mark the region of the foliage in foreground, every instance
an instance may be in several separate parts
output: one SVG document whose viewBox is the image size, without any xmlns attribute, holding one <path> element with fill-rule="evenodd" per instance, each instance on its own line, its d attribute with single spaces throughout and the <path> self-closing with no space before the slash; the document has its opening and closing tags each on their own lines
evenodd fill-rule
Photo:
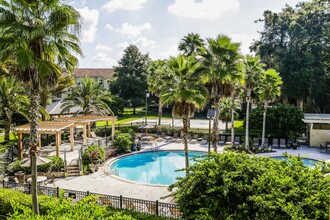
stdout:
<svg viewBox="0 0 330 220">
<path fill-rule="evenodd" d="M 57 198 L 46 196 L 39 196 L 40 210 L 40 216 L 36 216 L 31 209 L 31 196 L 23 193 L 19 191 L 15 191 L 7 189 L 2 189 L 0 192 L 0 215 L 11 216 L 7 219 L 41 220 L 58 219 L 60 220 L 65 219 L 77 219 L 92 220 L 96 219 L 115 220 L 132 220 L 136 219 L 151 220 L 162 220 L 163 218 L 152 215 L 134 212 L 129 210 L 120 210 L 109 207 L 101 206 L 96 204 L 96 197 L 88 197 L 76 203 L 71 203 L 70 200 L 63 198 L 63 194 L 61 194 L 59 199 Z"/>
<path fill-rule="evenodd" d="M 265 157 L 250 157 L 246 154 L 224 153 L 226 154 L 213 154 L 210 158 L 200 159 L 201 163 L 196 163 L 190 167 L 190 173 L 186 178 L 182 178 L 176 183 L 170 186 L 171 189 L 178 188 L 173 194 L 177 200 L 185 219 L 269 219 L 273 220 L 280 219 L 328 219 L 329 211 L 329 203 L 330 177 L 324 177 L 324 173 L 329 172 L 329 165 L 322 163 L 313 169 L 303 166 L 302 158 L 298 157 L 290 157 L 289 162 L 277 160 Z"/>
</svg>

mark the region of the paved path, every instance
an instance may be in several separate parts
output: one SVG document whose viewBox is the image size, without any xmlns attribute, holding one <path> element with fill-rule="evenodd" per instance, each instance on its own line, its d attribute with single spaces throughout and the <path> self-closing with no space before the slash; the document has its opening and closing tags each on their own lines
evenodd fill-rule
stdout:
<svg viewBox="0 0 330 220">
<path fill-rule="evenodd" d="M 137 198 L 149 200 L 158 200 L 166 202 L 173 202 L 173 198 L 169 197 L 165 199 L 160 198 L 169 195 L 169 192 L 166 186 L 156 186 L 130 182 L 119 179 L 110 175 L 105 174 L 105 170 L 109 161 L 95 173 L 78 177 L 71 177 L 56 180 L 56 186 L 65 189 L 87 191 L 104 194 L 115 195 L 122 195 L 126 197 Z M 326 160 L 330 161 L 330 154 L 321 154 L 318 149 L 306 147 L 302 147 L 298 150 L 286 149 L 276 149 L 276 152 L 272 153 L 258 154 L 258 156 L 276 156 L 281 155 L 285 152 L 292 154 L 319 160 Z M 183 150 L 183 144 L 177 143 L 169 143 L 161 142 L 157 144 L 160 146 L 160 150 Z M 189 150 L 207 151 L 207 145 L 193 144 L 189 144 Z M 150 146 L 143 147 L 141 151 L 146 151 L 150 150 Z M 219 148 L 219 152 L 223 152 L 223 146 Z"/>
</svg>

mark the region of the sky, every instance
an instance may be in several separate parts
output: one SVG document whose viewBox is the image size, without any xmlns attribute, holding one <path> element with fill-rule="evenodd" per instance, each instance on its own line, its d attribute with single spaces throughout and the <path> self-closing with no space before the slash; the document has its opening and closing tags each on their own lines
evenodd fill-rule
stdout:
<svg viewBox="0 0 330 220">
<path fill-rule="evenodd" d="M 80 68 L 106 68 L 116 66 L 118 61 L 122 58 L 124 49 L 130 44 L 136 45 L 143 54 L 148 53 L 151 60 L 160 59 L 164 59 L 180 54 L 177 48 L 180 39 L 189 33 L 198 33 L 203 39 L 210 38 L 214 38 L 220 34 L 225 34 L 231 37 L 234 42 L 241 42 L 241 52 L 244 54 L 250 54 L 249 47 L 254 40 L 259 38 L 258 31 L 263 30 L 263 24 L 254 22 L 261 18 L 265 10 L 270 10 L 274 12 L 279 12 L 287 4 L 294 7 L 300 0 L 70 0 L 66 2 L 78 10 L 83 18 L 81 31 L 80 35 L 81 45 L 84 55 L 80 60 L 79 65 Z"/>
</svg>

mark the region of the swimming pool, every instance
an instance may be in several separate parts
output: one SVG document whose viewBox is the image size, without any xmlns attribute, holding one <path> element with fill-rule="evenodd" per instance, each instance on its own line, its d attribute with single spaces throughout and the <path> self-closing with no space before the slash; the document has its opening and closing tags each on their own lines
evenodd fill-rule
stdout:
<svg viewBox="0 0 330 220">
<path fill-rule="evenodd" d="M 306 166 L 311 167 L 315 167 L 315 165 L 318 161 L 313 159 L 307 158 L 302 158 L 303 164 Z M 275 156 L 270 158 L 273 158 L 277 160 L 284 160 L 288 161 L 288 158 L 285 156 Z"/>
<path fill-rule="evenodd" d="M 176 170 L 181 169 L 185 167 L 184 151 L 160 151 L 154 152 L 140 153 L 123 157 L 114 162 L 110 167 L 110 170 L 118 170 L 118 177 L 131 181 L 149 184 L 169 185 L 175 183 L 177 177 L 183 177 L 186 173 L 183 171 L 175 172 Z M 201 156 L 207 154 L 203 152 L 191 151 L 189 153 L 190 164 L 195 163 L 191 159 L 196 156 Z"/>
</svg>

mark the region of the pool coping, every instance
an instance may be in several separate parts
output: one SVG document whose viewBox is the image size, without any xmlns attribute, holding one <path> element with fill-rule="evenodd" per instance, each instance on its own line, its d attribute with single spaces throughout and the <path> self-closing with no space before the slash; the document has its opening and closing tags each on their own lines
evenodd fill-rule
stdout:
<svg viewBox="0 0 330 220">
<path fill-rule="evenodd" d="M 137 154 L 148 153 L 152 152 L 167 151 L 185 151 L 183 150 L 178 149 L 168 150 L 164 149 L 160 149 L 156 151 L 148 150 L 134 152 L 118 156 L 119 157 L 112 158 L 105 162 L 104 164 L 104 168 L 103 173 L 108 175 L 119 180 L 126 182 L 140 185 L 151 186 L 160 187 L 164 187 L 168 188 L 168 187 L 173 184 L 168 185 L 158 184 L 150 184 L 133 181 L 128 180 L 117 176 L 114 174 L 108 174 L 108 170 L 109 166 L 110 166 L 117 161 L 122 158 Z M 205 151 L 193 150 L 191 151 L 193 152 L 197 152 L 206 153 Z"/>
</svg>

